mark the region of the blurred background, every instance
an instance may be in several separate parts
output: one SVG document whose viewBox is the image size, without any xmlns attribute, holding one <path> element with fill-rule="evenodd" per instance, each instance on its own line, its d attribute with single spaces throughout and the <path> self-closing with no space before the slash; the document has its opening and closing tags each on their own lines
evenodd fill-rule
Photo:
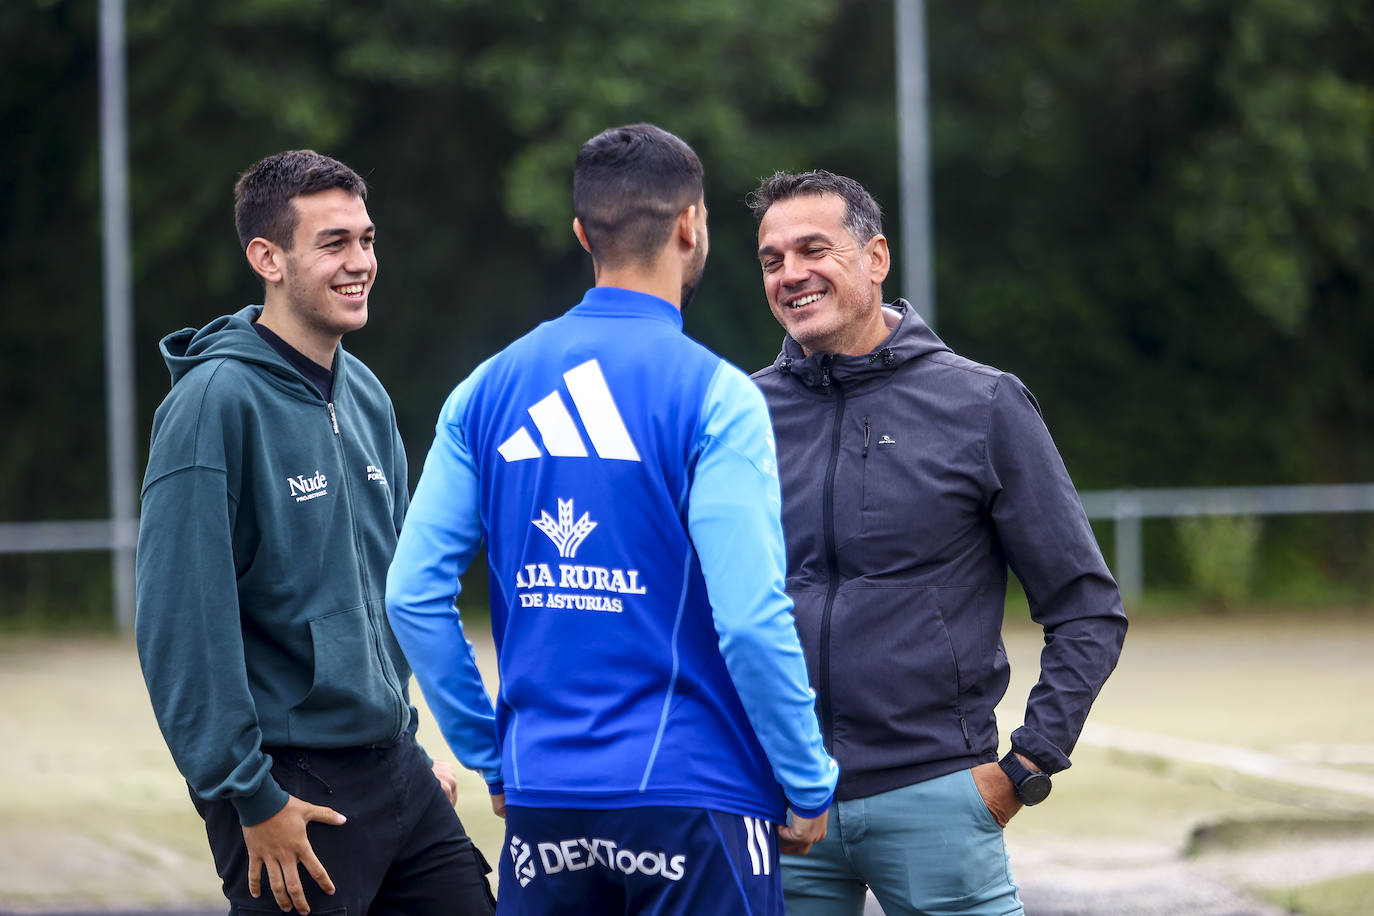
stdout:
<svg viewBox="0 0 1374 916">
<path fill-rule="evenodd" d="M 1374 482 L 1374 6 L 1354 0 L 1068 0 L 1048 6 L 1009 0 L 970 0 L 926 9 L 934 287 L 939 332 L 956 351 L 1015 373 L 1033 389 L 1079 489 Z M 893 3 L 876 0 L 577 0 L 415 0 L 364 4 L 287 0 L 128 0 L 126 30 L 137 468 L 141 476 L 152 412 L 169 387 L 157 340 L 261 299 L 232 229 L 232 182 L 252 161 L 283 148 L 312 147 L 349 162 L 369 180 L 381 268 L 369 326 L 345 341 L 387 384 L 417 473 L 443 396 L 486 355 L 577 301 L 592 272 L 569 230 L 572 161 L 582 141 L 607 126 L 649 119 L 687 138 L 704 159 L 713 243 L 705 280 L 686 318 L 688 332 L 748 370 L 771 361 L 782 339 L 762 296 L 746 193 L 772 170 L 823 167 L 858 178 L 879 198 L 895 252 L 902 244 Z M 4 0 L 0 15 L 0 269 L 6 301 L 0 320 L 0 522 L 109 518 L 103 376 L 98 11 L 96 0 Z M 1367 602 L 1374 593 L 1374 520 L 1362 513 L 1145 523 L 1143 535 L 1149 594 L 1180 593 L 1210 601 Z M 111 627 L 109 571 L 89 553 L 0 554 L 0 627 Z M 900 260 L 884 294 L 915 296 Z"/>
<path fill-rule="evenodd" d="M 926 8 L 934 287 L 939 333 L 957 352 L 1018 374 L 1034 391 L 1079 489 L 1374 482 L 1374 6 L 1355 0 L 1069 0 L 1051 5 L 974 0 Z M 444 394 L 486 355 L 575 302 L 591 281 L 590 263 L 571 235 L 571 166 L 580 143 L 606 126 L 649 119 L 687 138 L 704 159 L 713 241 L 706 277 L 685 322 L 689 333 L 748 370 L 771 361 L 782 338 L 763 300 L 745 194 L 772 170 L 823 167 L 858 178 L 882 203 L 895 252 L 902 247 L 894 4 L 877 0 L 501 0 L 413 0 L 364 4 L 289 0 L 128 0 L 125 19 L 138 478 L 153 411 L 169 387 L 157 340 L 261 299 L 232 229 L 232 182 L 254 160 L 284 148 L 313 147 L 350 163 L 369 180 L 381 268 L 369 326 L 345 341 L 388 385 L 417 474 Z M 0 522 L 109 518 L 103 371 L 98 26 L 96 0 L 4 0 L 0 15 L 0 269 L 6 301 L 0 320 Z M 1143 535 L 1148 594 L 1181 594 L 1222 605 L 1250 601 L 1367 603 L 1374 593 L 1374 518 L 1355 514 L 1145 522 Z M 0 627 L 110 627 L 110 572 L 89 553 L 0 554 Z M 884 294 L 913 297 L 917 283 L 899 261 Z"/>
</svg>

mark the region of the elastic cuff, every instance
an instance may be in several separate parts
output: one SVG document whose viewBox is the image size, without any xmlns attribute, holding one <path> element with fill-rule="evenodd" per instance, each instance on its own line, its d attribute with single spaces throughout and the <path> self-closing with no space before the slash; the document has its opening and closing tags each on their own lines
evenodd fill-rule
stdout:
<svg viewBox="0 0 1374 916">
<path fill-rule="evenodd" d="M 238 813 L 242 826 L 252 826 L 269 819 L 285 807 L 290 796 L 268 775 L 257 792 L 251 795 L 231 797 L 231 801 Z"/>
<path fill-rule="evenodd" d="M 503 782 L 497 782 L 488 784 L 488 790 L 490 795 L 494 796 L 504 794 L 504 786 Z"/>
<path fill-rule="evenodd" d="M 1014 730 L 1010 737 L 1010 742 L 1013 749 L 1033 762 L 1043 772 L 1052 775 L 1070 767 L 1071 763 L 1067 755 L 1043 736 L 1029 727 L 1024 725 Z"/>
<path fill-rule="evenodd" d="M 821 806 L 812 808 L 804 808 L 792 803 L 789 799 L 789 807 L 792 812 L 804 818 L 814 818 L 819 816 L 828 810 L 832 805 L 834 798 L 833 791 L 831 794 Z"/>
</svg>

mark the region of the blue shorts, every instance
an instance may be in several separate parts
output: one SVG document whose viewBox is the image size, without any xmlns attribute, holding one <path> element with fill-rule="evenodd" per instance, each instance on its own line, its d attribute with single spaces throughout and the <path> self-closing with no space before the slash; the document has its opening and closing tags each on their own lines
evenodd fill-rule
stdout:
<svg viewBox="0 0 1374 916">
<path fill-rule="evenodd" d="M 512 806 L 507 808 L 505 848 L 501 857 L 497 914 L 693 914 L 718 913 L 784 916 L 776 825 L 765 820 L 693 808 L 653 807 L 601 810 L 544 809 Z"/>
</svg>

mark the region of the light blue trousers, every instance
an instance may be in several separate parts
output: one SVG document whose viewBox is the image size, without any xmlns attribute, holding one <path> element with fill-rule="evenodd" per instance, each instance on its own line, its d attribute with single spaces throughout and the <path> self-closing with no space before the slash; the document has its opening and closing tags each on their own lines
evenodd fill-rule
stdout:
<svg viewBox="0 0 1374 916">
<path fill-rule="evenodd" d="M 1002 831 L 981 798 L 968 769 L 867 798 L 838 802 L 831 808 L 827 837 L 804 856 L 782 855 L 786 913 L 790 916 L 861 916 L 867 892 L 870 887 L 888 916 L 1021 916 L 1023 910 L 1009 864 Z"/>
</svg>

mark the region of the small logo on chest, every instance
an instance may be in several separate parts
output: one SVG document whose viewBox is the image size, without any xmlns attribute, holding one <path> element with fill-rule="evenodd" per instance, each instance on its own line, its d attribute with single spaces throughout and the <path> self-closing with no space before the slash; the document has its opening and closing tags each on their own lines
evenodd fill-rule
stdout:
<svg viewBox="0 0 1374 916">
<path fill-rule="evenodd" d="M 295 477 L 288 477 L 289 493 L 298 503 L 326 496 L 328 482 L 326 476 L 317 469 L 313 476 L 299 475 Z"/>
<path fill-rule="evenodd" d="M 897 444 L 895 439 L 887 434 L 881 435 L 876 444 L 881 447 L 886 446 L 893 446 Z"/>
<path fill-rule="evenodd" d="M 388 485 L 387 479 L 383 471 L 379 467 L 369 464 L 366 467 L 366 479 L 370 482 L 375 481 L 384 486 Z"/>
</svg>

